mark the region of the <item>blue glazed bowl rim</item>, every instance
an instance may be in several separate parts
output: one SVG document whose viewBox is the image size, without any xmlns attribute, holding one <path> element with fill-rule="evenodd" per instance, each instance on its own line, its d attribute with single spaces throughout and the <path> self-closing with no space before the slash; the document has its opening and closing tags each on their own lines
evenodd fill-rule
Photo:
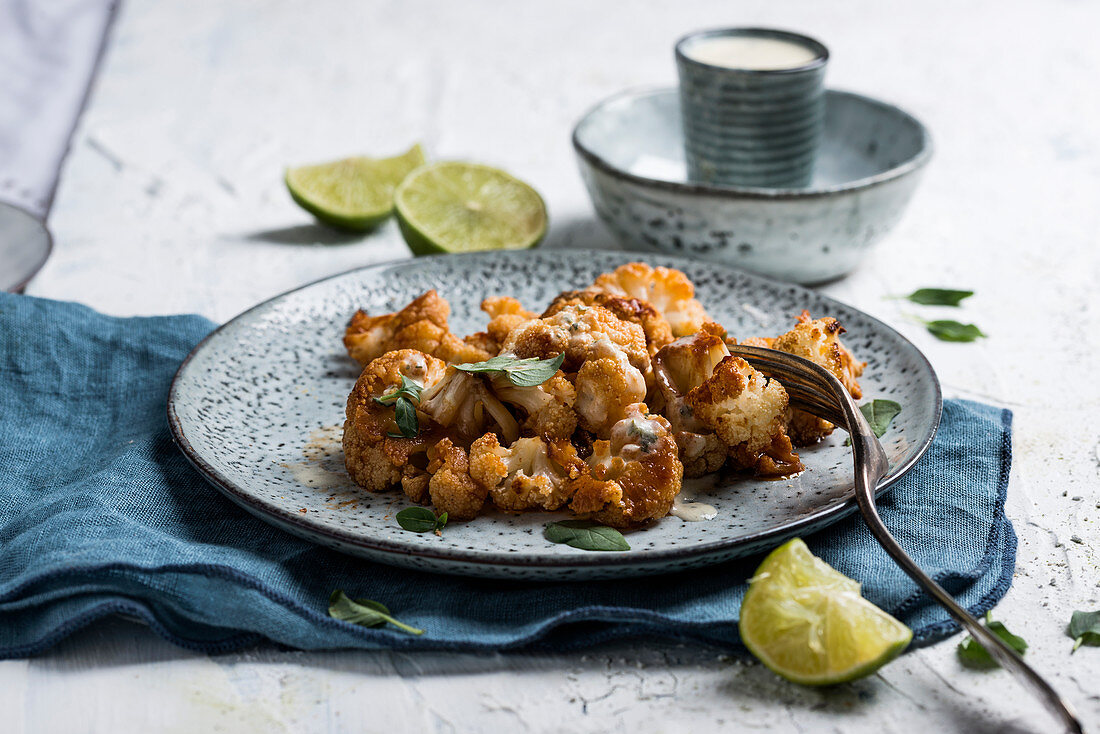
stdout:
<svg viewBox="0 0 1100 734">
<path fill-rule="evenodd" d="M 677 61 L 689 65 L 728 73 L 732 75 L 755 76 L 783 76 L 803 73 L 823 66 L 829 61 L 829 50 L 823 43 L 807 35 L 787 30 L 761 27 L 731 27 L 696 31 L 685 35 L 676 42 L 674 49 Z M 720 66 L 700 61 L 684 53 L 683 49 L 686 44 L 701 38 L 731 37 L 729 36 L 746 36 L 770 38 L 792 41 L 808 47 L 816 53 L 816 57 L 808 63 L 797 67 L 778 69 L 746 69 Z"/>
<path fill-rule="evenodd" d="M 588 110 L 573 128 L 572 143 L 577 154 L 591 166 L 609 175 L 643 187 L 658 189 L 680 194 L 735 199 L 791 200 L 821 198 L 870 188 L 905 176 L 923 167 L 931 157 L 933 149 L 931 136 L 928 130 L 916 117 L 897 106 L 865 95 L 843 90 L 826 89 L 826 98 L 839 96 L 853 98 L 869 105 L 884 108 L 911 123 L 920 131 L 921 146 L 914 155 L 891 168 L 874 175 L 826 187 L 775 188 L 710 184 L 698 182 L 662 180 L 633 174 L 613 164 L 585 145 L 580 139 L 581 128 L 593 117 L 612 104 L 624 99 L 677 93 L 676 87 L 645 87 L 625 90 L 605 98 Z"/>
</svg>

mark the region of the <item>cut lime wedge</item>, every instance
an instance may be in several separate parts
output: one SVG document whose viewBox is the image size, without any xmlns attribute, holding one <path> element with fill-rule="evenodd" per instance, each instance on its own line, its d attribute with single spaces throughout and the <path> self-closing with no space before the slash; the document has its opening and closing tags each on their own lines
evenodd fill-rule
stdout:
<svg viewBox="0 0 1100 734">
<path fill-rule="evenodd" d="M 912 633 L 909 628 L 862 597 L 857 582 L 841 574 L 811 553 L 803 541 L 796 538 L 779 547 L 767 556 L 756 571 L 742 604 L 739 628 L 742 640 L 748 649 L 769 668 L 784 678 L 805 685 L 826 685 L 850 681 L 870 674 L 900 654 L 911 641 Z"/>
<path fill-rule="evenodd" d="M 285 176 L 286 185 L 293 200 L 322 222 L 340 228 L 355 231 L 366 231 L 375 227 L 392 213 L 394 190 L 412 170 L 424 164 L 425 160 L 421 147 L 417 144 L 401 155 L 382 159 L 354 157 L 332 162 L 289 169 Z"/>
<path fill-rule="evenodd" d="M 502 171 L 486 166 L 460 162 L 440 162 L 421 167 L 406 177 L 395 193 L 395 208 L 400 229 L 411 250 L 416 255 L 510 249 L 523 249 L 535 246 L 546 232 L 547 216 L 544 201 L 532 187 Z"/>
</svg>

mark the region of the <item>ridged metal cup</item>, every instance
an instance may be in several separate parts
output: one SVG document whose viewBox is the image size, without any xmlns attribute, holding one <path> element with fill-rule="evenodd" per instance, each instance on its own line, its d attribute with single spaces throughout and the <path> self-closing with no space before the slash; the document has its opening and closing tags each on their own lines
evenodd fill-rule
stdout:
<svg viewBox="0 0 1100 734">
<path fill-rule="evenodd" d="M 824 125 L 824 76 L 829 50 L 813 38 L 781 30 L 754 28 L 734 28 L 693 33 L 679 40 L 674 50 L 678 67 L 688 178 L 699 182 L 773 188 L 799 187 L 809 184 Z M 803 66 L 777 69 L 740 69 L 706 63 L 691 56 L 693 46 L 708 39 L 733 36 L 774 39 L 794 43 L 814 53 L 814 58 Z"/>
</svg>

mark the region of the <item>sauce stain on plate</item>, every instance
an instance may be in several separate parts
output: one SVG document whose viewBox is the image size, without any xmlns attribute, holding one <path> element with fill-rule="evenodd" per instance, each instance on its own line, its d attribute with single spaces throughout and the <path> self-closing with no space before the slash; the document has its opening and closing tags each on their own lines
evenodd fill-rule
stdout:
<svg viewBox="0 0 1100 734">
<path fill-rule="evenodd" d="M 322 427 L 312 432 L 303 448 L 304 462 L 283 463 L 279 464 L 290 471 L 296 481 L 305 486 L 316 489 L 354 488 L 344 468 L 344 456 L 342 444 L 343 423 Z M 350 500 L 340 505 L 353 504 L 355 500 Z"/>
</svg>

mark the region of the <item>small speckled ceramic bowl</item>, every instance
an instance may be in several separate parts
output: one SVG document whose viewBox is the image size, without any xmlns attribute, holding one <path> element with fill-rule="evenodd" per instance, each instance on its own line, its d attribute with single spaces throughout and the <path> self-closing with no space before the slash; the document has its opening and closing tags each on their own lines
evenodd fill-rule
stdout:
<svg viewBox="0 0 1100 734">
<path fill-rule="evenodd" d="M 824 132 L 810 185 L 797 188 L 762 188 L 698 183 L 687 178 L 678 90 L 669 89 L 624 92 L 601 103 L 582 118 L 574 130 L 573 141 L 583 178 L 597 212 L 628 249 L 670 253 L 721 262 L 772 277 L 805 284 L 821 283 L 845 275 L 857 266 L 863 254 L 898 222 L 932 153 L 930 135 L 919 121 L 897 107 L 857 94 L 832 90 L 826 92 Z"/>
</svg>

